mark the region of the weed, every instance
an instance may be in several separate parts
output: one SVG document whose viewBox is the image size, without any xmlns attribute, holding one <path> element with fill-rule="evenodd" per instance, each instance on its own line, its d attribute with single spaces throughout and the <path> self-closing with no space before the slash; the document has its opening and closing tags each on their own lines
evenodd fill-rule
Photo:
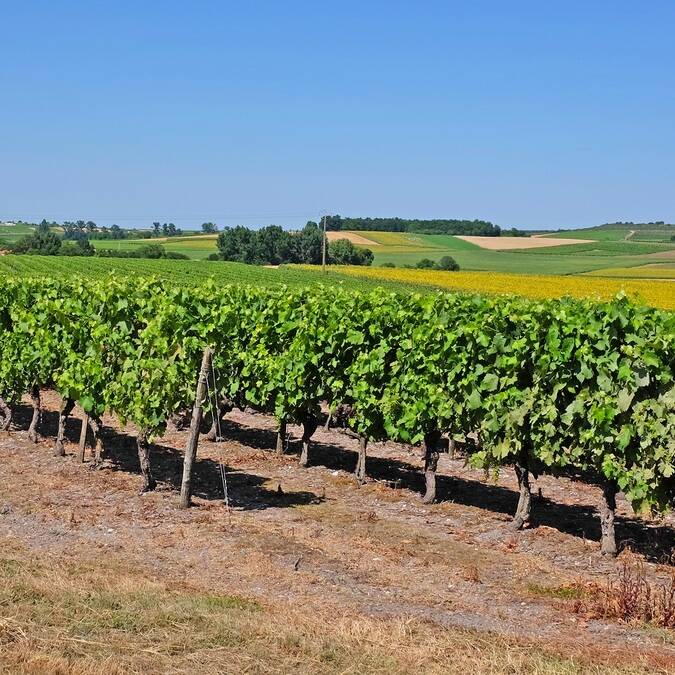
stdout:
<svg viewBox="0 0 675 675">
<path fill-rule="evenodd" d="M 654 584 L 647 580 L 644 564 L 640 562 L 633 564 L 625 561 L 615 580 L 611 580 L 604 586 L 589 583 L 587 599 L 576 601 L 574 610 L 592 617 L 616 619 L 631 623 L 644 623 L 663 628 L 675 628 L 675 573 L 671 577 L 670 582 L 663 584 Z"/>
</svg>

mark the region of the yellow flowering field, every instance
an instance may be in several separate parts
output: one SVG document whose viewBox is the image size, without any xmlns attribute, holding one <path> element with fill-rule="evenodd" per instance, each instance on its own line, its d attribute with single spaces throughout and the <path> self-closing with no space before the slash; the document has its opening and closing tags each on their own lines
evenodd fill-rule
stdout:
<svg viewBox="0 0 675 675">
<path fill-rule="evenodd" d="M 627 268 L 606 268 L 585 273 L 586 276 L 601 277 L 609 277 L 665 279 L 675 279 L 675 264 L 663 263 L 665 264 L 653 264 Z"/>
<path fill-rule="evenodd" d="M 432 286 L 444 289 L 490 293 L 512 293 L 534 298 L 553 298 L 567 295 L 575 297 L 595 297 L 601 299 L 609 299 L 622 291 L 650 305 L 667 309 L 675 309 L 675 281 L 596 278 L 584 276 L 522 275 L 491 272 L 450 272 L 431 270 L 346 266 L 338 268 L 340 273 L 358 277 Z"/>
</svg>

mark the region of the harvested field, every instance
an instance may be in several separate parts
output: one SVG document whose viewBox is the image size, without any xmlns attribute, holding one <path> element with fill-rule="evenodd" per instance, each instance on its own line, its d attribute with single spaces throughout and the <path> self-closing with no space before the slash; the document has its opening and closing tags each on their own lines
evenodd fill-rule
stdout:
<svg viewBox="0 0 675 675">
<path fill-rule="evenodd" d="M 336 241 L 341 239 L 345 239 L 356 245 L 369 247 L 374 246 L 380 246 L 381 244 L 376 241 L 374 241 L 354 232 L 346 231 L 327 231 L 326 236 L 329 241 Z"/>
<path fill-rule="evenodd" d="M 179 511 L 177 494 L 186 432 L 173 431 L 157 441 L 152 454 L 159 490 L 140 496 L 134 432 L 105 417 L 107 460 L 100 471 L 74 461 L 80 421 L 69 420 L 66 459 L 51 455 L 59 400 L 48 392 L 43 427 L 48 437 L 35 446 L 27 440 L 28 406 L 17 410 L 15 431 L 0 436 L 0 646 L 3 669 L 25 672 L 100 673 L 106 672 L 423 673 L 620 673 L 675 672 L 675 639 L 669 631 L 589 617 L 574 610 L 576 588 L 615 577 L 623 560 L 645 560 L 650 581 L 667 581 L 674 569 L 667 564 L 675 538 L 673 517 L 651 524 L 634 517 L 624 500 L 619 502 L 618 538 L 628 550 L 616 561 L 599 556 L 598 488 L 571 480 L 540 477 L 533 487 L 535 502 L 532 526 L 517 535 L 508 527 L 517 499 L 514 477 L 507 471 L 496 480 L 465 467 L 461 458 L 441 457 L 439 481 L 440 504 L 422 505 L 419 450 L 393 444 L 374 444 L 368 460 L 369 482 L 360 488 L 351 473 L 356 460 L 356 441 L 335 431 L 317 431 L 307 470 L 297 465 L 298 429 L 294 427 L 286 456 L 274 456 L 274 421 L 267 416 L 235 412 L 226 416 L 224 443 L 201 441 L 195 479 L 195 508 Z M 225 464 L 231 512 L 223 506 L 219 461 Z"/>
<path fill-rule="evenodd" d="M 587 239 L 558 238 L 550 237 L 497 237 L 475 236 L 461 236 L 460 234 L 457 238 L 474 244 L 482 248 L 490 250 L 510 250 L 542 248 L 554 246 L 561 246 L 573 244 L 593 243 Z"/>
</svg>

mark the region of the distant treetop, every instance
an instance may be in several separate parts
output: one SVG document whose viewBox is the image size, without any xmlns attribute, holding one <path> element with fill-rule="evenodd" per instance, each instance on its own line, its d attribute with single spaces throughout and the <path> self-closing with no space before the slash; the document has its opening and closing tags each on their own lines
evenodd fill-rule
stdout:
<svg viewBox="0 0 675 675">
<path fill-rule="evenodd" d="M 643 222 L 636 223 L 631 221 L 616 221 L 618 222 L 607 223 L 590 228 L 583 228 L 586 229 L 623 229 L 627 228 L 636 229 L 666 229 L 675 228 L 675 224 L 668 224 L 663 221 Z"/>
<path fill-rule="evenodd" d="M 414 232 L 422 234 L 440 234 L 486 236 L 501 236 L 501 228 L 488 221 L 480 220 L 437 219 L 428 220 L 395 218 L 372 218 L 342 217 L 338 215 L 326 216 L 326 228 L 333 231 L 346 230 L 405 232 Z"/>
</svg>

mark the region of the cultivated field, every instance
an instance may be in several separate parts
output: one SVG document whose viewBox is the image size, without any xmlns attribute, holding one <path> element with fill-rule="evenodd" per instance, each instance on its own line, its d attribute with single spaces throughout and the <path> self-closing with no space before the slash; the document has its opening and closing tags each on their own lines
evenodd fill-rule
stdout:
<svg viewBox="0 0 675 675">
<path fill-rule="evenodd" d="M 372 247 L 375 256 L 374 265 L 379 266 L 385 263 L 392 263 L 397 266 L 414 265 L 424 257 L 436 261 L 449 254 L 459 263 L 462 270 L 473 271 L 488 271 L 519 274 L 552 274 L 557 275 L 578 274 L 608 268 L 627 268 L 641 266 L 655 261 L 649 255 L 661 257 L 675 254 L 675 243 L 662 241 L 641 242 L 624 239 L 628 231 L 621 231 L 621 237 L 612 232 L 617 238 L 604 238 L 597 240 L 592 236 L 580 235 L 571 238 L 558 236 L 521 238 L 509 237 L 472 237 L 365 231 L 357 234 L 380 244 Z"/>
<path fill-rule="evenodd" d="M 669 260 L 668 256 L 675 255 L 675 242 L 670 241 L 669 230 L 642 230 L 637 232 L 627 229 L 606 230 L 592 228 L 531 237 L 471 237 L 393 232 L 359 231 L 328 232 L 329 240 L 348 239 L 356 245 L 372 248 L 375 257 L 374 266 L 391 263 L 397 266 L 414 265 L 424 257 L 436 261 L 448 254 L 455 258 L 464 271 L 489 271 L 522 274 L 582 274 L 596 270 L 638 267 L 655 261 L 646 256 L 653 255 L 658 259 Z M 216 243 L 217 235 L 197 235 L 184 237 L 110 241 L 112 240 L 94 240 L 94 247 L 117 250 L 131 250 L 152 243 L 159 243 L 169 251 L 181 253 L 192 259 L 204 259 L 217 251 Z"/>
<path fill-rule="evenodd" d="M 421 504 L 420 460 L 415 451 L 395 444 L 374 444 L 367 483 L 360 487 L 352 476 L 357 442 L 336 432 L 319 431 L 310 469 L 300 469 L 296 457 L 301 429 L 292 426 L 286 456 L 274 455 L 275 421 L 265 416 L 231 412 L 225 420 L 223 443 L 200 442 L 195 507 L 186 512 L 177 509 L 177 487 L 187 432 L 170 431 L 155 446 L 158 491 L 139 497 L 134 431 L 104 417 L 107 459 L 99 471 L 75 462 L 80 421 L 72 418 L 67 427 L 66 458 L 53 457 L 51 438 L 34 445 L 25 437 L 30 408 L 19 409 L 14 433 L 0 436 L 0 659 L 8 672 L 111 673 L 133 672 L 352 673 L 436 673 L 637 674 L 673 672 L 675 643 L 668 631 L 598 617 L 584 598 L 588 590 L 617 578 L 623 567 L 662 555 L 650 546 L 675 524 L 672 519 L 648 526 L 635 519 L 623 500 L 619 504 L 621 535 L 636 552 L 613 562 L 598 556 L 597 489 L 569 480 L 538 479 L 532 488 L 538 499 L 536 521 L 517 536 L 508 527 L 518 494 L 511 471 L 494 479 L 466 467 L 462 459 L 441 458 L 438 504 Z M 59 400 L 45 396 L 44 434 L 55 434 Z M 656 584 L 667 580 L 670 568 L 646 562 L 647 577 Z M 224 508 L 219 463 L 225 466 L 231 509 Z"/>
<path fill-rule="evenodd" d="M 0 223 L 0 251 L 3 247 L 3 244 L 7 244 L 14 243 L 25 236 L 32 233 L 32 229 L 26 225 L 8 224 Z"/>
<path fill-rule="evenodd" d="M 381 245 L 379 242 L 361 235 L 355 232 L 343 231 L 345 232 L 333 231 L 329 231 L 325 234 L 328 241 L 335 241 L 345 239 L 353 243 L 353 244 L 365 247 L 376 247 Z"/>
<path fill-rule="evenodd" d="M 672 275 L 672 269 L 649 266 L 596 272 L 593 276 L 608 277 L 604 279 L 591 279 L 589 275 L 579 276 L 526 275 L 483 272 L 444 272 L 425 270 L 332 266 L 325 275 L 315 266 L 286 266 L 271 268 L 233 263 L 203 261 L 49 257 L 43 256 L 2 256 L 0 260 L 0 274 L 22 276 L 69 278 L 78 275 L 97 279 L 111 274 L 142 277 L 153 276 L 183 285 L 194 285 L 212 277 L 218 283 L 249 283 L 256 286 L 269 286 L 284 284 L 293 287 L 321 284 L 367 289 L 383 286 L 392 290 L 422 292 L 429 292 L 433 289 L 491 293 L 513 293 L 535 298 L 558 297 L 564 296 L 610 298 L 623 291 L 657 307 L 675 308 L 675 286 L 668 280 Z"/>
<path fill-rule="evenodd" d="M 294 268 L 275 269 L 206 262 L 9 257 L 0 264 L 25 264 L 23 280 L 4 279 L 0 302 L 0 395 L 12 404 L 11 427 L 0 435 L 0 661 L 8 672 L 117 673 L 125 672 L 362 673 L 669 673 L 675 668 L 675 521 L 671 514 L 647 517 L 645 507 L 667 507 L 674 449 L 669 442 L 672 315 L 619 300 L 609 305 L 438 294 L 347 293 L 325 286 L 297 290 L 327 280 L 365 289 L 383 282 L 349 274 L 412 273 L 416 270 L 345 268 L 344 275 Z M 227 393 L 216 423 L 207 415 L 195 468 L 193 509 L 177 509 L 187 432 L 175 426 L 195 402 L 194 383 L 205 344 L 215 348 L 209 381 Z M 565 277 L 558 279 L 459 272 L 446 274 L 476 291 L 540 288 L 553 298 L 565 282 L 612 285 L 623 281 Z M 96 452 L 79 454 L 84 409 L 88 411 Z M 436 282 L 412 278 L 383 281 L 403 291 Z M 140 281 L 149 268 L 178 276 L 179 281 Z M 219 271 L 214 283 L 199 286 L 194 281 L 209 268 Z M 127 272 L 101 283 L 111 261 Z M 619 544 L 619 559 L 601 555 L 601 546 Z M 532 508 L 519 522 L 526 485 Z M 294 288 L 260 290 L 288 278 Z M 67 283 L 50 280 L 58 264 Z M 0 423 L 8 424 L 7 408 L 0 405 Z M 457 441 L 440 443 L 440 429 Z M 43 264 L 39 281 L 26 279 Z M 228 288 L 227 279 L 249 284 Z M 479 428 L 480 446 L 469 440 Z M 333 429 L 325 423 L 329 403 Z"/>
<path fill-rule="evenodd" d="M 499 251 L 505 250 L 532 249 L 561 246 L 567 246 L 571 244 L 587 244 L 591 240 L 583 239 L 544 237 L 540 236 L 536 237 L 498 237 L 476 236 L 458 236 L 456 237 L 485 249 Z"/>
<path fill-rule="evenodd" d="M 213 234 L 195 235 L 180 237 L 161 237 L 149 239 L 98 240 L 91 241 L 96 249 L 103 249 L 125 251 L 133 250 L 149 244 L 161 244 L 168 252 L 181 253 L 192 259 L 205 259 L 211 254 L 217 252 L 217 235 Z"/>
<path fill-rule="evenodd" d="M 592 279 L 586 276 L 521 275 L 480 272 L 448 272 L 432 270 L 398 269 L 351 266 L 340 268 L 340 275 L 349 275 L 363 279 L 402 283 L 419 287 L 424 285 L 446 290 L 495 294 L 514 294 L 539 299 L 564 297 L 610 299 L 621 292 L 647 304 L 668 309 L 675 309 L 675 287 L 669 280 Z"/>
</svg>

